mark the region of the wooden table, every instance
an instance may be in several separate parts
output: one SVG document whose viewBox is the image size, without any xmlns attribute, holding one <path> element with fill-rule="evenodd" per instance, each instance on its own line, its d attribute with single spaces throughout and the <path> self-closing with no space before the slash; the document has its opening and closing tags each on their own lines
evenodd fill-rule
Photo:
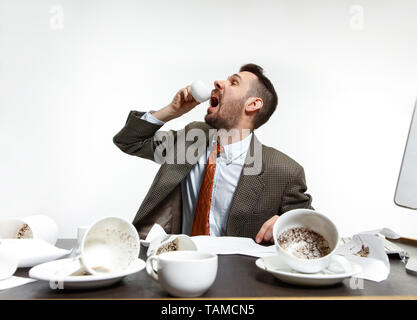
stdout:
<svg viewBox="0 0 417 320">
<path fill-rule="evenodd" d="M 276 279 L 270 274 L 257 268 L 255 264 L 256 258 L 238 255 L 220 255 L 218 273 L 215 283 L 202 298 L 238 298 L 261 299 L 375 299 L 417 299 L 417 277 L 407 273 L 401 260 L 395 256 L 390 256 L 391 271 L 388 279 L 380 283 L 364 280 L 363 289 L 352 289 L 348 279 L 337 285 L 321 288 L 302 287 L 286 284 Z M 132 299 L 155 298 L 165 298 L 169 297 L 159 284 L 150 279 L 144 270 L 127 277 L 114 286 L 97 290 L 83 291 L 51 290 L 48 283 L 39 281 L 11 289 L 0 291 L 0 299 Z M 75 244 L 75 240 L 69 239 L 62 239 L 57 242 L 58 247 L 69 249 Z M 402 242 L 398 244 L 415 256 L 417 255 L 417 247 L 409 243 Z M 27 276 L 29 268 L 17 270 L 16 276 Z M 144 259 L 146 250 L 142 248 L 140 258 Z"/>
</svg>

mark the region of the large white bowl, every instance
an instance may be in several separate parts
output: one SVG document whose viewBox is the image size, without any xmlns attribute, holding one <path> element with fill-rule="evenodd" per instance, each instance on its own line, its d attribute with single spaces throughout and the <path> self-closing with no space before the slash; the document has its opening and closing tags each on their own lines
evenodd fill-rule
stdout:
<svg viewBox="0 0 417 320">
<path fill-rule="evenodd" d="M 305 273 L 317 273 L 329 266 L 331 258 L 335 251 L 339 242 L 339 234 L 337 228 L 333 222 L 324 215 L 309 209 L 296 209 L 287 212 L 280 216 L 275 223 L 273 229 L 273 233 L 274 241 L 278 254 L 282 260 L 292 268 L 297 271 Z M 285 250 L 278 243 L 277 239 L 283 232 L 296 227 L 303 227 L 308 228 L 320 234 L 328 241 L 331 251 L 330 253 L 323 257 L 315 259 L 304 259 L 296 257 Z"/>
</svg>

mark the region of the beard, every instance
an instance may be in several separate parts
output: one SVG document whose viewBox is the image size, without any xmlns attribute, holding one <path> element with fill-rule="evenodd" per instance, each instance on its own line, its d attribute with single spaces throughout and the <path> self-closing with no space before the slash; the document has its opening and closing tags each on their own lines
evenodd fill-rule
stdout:
<svg viewBox="0 0 417 320">
<path fill-rule="evenodd" d="M 230 130 L 236 128 L 237 125 L 242 113 L 242 108 L 246 99 L 242 98 L 231 102 L 226 105 L 220 105 L 216 108 L 220 108 L 216 113 L 212 114 L 207 114 L 205 117 L 205 122 L 209 125 L 216 129 L 221 129 Z"/>
</svg>

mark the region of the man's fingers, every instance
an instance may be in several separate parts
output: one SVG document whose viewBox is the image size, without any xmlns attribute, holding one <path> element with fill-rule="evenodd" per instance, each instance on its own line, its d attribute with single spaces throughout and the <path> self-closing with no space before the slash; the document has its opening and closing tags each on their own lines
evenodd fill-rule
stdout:
<svg viewBox="0 0 417 320">
<path fill-rule="evenodd" d="M 263 241 L 265 233 L 266 233 L 268 226 L 268 221 L 264 223 L 261 228 L 256 237 L 256 241 L 257 243 L 261 243 Z"/>
<path fill-rule="evenodd" d="M 277 218 L 277 216 L 274 216 L 265 222 L 262 226 L 256 237 L 256 241 L 257 243 L 261 243 L 263 241 L 270 242 L 273 236 L 273 227 Z"/>
<path fill-rule="evenodd" d="M 197 102 L 193 96 L 192 97 L 191 91 L 191 87 L 189 84 L 186 88 L 187 92 L 187 98 L 188 100 L 186 101 L 190 102 L 194 102 L 197 103 Z"/>
<path fill-rule="evenodd" d="M 182 96 L 184 101 L 187 101 L 187 98 L 188 94 L 186 89 L 184 87 L 182 90 Z"/>
<path fill-rule="evenodd" d="M 264 241 L 268 242 L 272 240 L 273 234 L 272 230 L 273 231 L 272 225 L 266 232 L 264 236 Z"/>
<path fill-rule="evenodd" d="M 273 219 L 271 219 L 266 222 L 267 226 L 267 228 L 264 234 L 263 240 L 267 242 L 269 242 L 272 238 L 272 233 L 273 227 L 275 220 Z"/>
</svg>

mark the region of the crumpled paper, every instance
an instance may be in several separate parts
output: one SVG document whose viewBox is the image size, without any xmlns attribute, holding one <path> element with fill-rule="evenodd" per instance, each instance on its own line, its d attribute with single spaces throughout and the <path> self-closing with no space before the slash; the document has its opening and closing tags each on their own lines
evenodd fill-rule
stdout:
<svg viewBox="0 0 417 320">
<path fill-rule="evenodd" d="M 390 272 L 390 265 L 387 253 L 390 253 L 388 247 L 388 241 L 384 238 L 397 239 L 401 237 L 390 229 L 386 228 L 365 231 L 355 235 L 351 238 L 343 238 L 338 248 L 335 253 L 343 256 L 351 262 L 358 264 L 362 267 L 362 272 L 354 277 L 380 282 L 387 279 Z M 406 251 L 401 251 L 401 248 L 393 245 L 391 248 L 399 248 L 398 253 L 407 255 Z"/>
</svg>

